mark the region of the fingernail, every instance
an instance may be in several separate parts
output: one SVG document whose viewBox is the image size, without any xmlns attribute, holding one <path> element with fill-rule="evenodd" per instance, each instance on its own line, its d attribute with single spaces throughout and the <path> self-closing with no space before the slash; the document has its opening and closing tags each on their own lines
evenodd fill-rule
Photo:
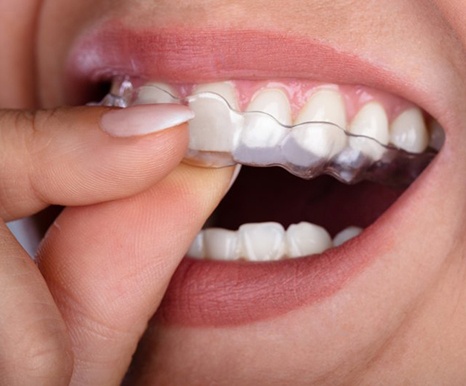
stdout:
<svg viewBox="0 0 466 386">
<path fill-rule="evenodd" d="M 122 109 L 114 109 L 104 114 L 101 119 L 101 126 L 103 130 L 112 136 L 119 137 L 124 137 L 139 136 L 158 132 L 186 122 L 194 117 L 194 113 L 187 106 L 175 104 L 160 104 L 156 105 L 139 105 Z"/>
</svg>

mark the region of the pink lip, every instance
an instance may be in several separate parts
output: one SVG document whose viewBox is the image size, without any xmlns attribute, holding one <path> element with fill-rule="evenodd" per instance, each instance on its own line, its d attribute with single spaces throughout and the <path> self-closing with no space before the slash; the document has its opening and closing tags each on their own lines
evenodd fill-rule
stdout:
<svg viewBox="0 0 466 386">
<path fill-rule="evenodd" d="M 120 74 L 175 83 L 197 83 L 229 79 L 257 79 L 300 78 L 322 82 L 346 84 L 362 84 L 397 94 L 409 100 L 422 99 L 422 94 L 406 87 L 407 82 L 396 75 L 350 53 L 339 51 L 334 48 L 308 38 L 284 36 L 276 32 L 220 30 L 191 30 L 186 28 L 162 29 L 130 29 L 118 21 L 111 21 L 81 37 L 69 56 L 66 75 L 74 90 L 84 85 L 110 79 L 116 74 Z"/>
<path fill-rule="evenodd" d="M 80 38 L 69 56 L 67 76 L 73 90 L 108 79 L 117 74 L 123 74 L 171 82 L 196 83 L 225 79 L 302 78 L 333 83 L 362 84 L 394 93 L 421 104 L 424 97 L 420 91 L 406 87 L 407 82 L 399 77 L 355 56 L 302 37 L 289 38 L 277 33 L 256 31 L 189 30 L 185 29 L 135 30 L 113 20 Z M 173 278 L 157 315 L 165 322 L 194 326 L 214 326 L 237 325 L 274 317 L 302 306 L 319 302 L 340 290 L 389 247 L 385 223 L 393 221 L 399 211 L 406 210 L 416 187 L 421 185 L 422 176 L 387 212 L 360 236 L 339 248 L 330 250 L 321 255 L 288 261 L 260 264 L 204 262 L 185 258 Z"/>
</svg>

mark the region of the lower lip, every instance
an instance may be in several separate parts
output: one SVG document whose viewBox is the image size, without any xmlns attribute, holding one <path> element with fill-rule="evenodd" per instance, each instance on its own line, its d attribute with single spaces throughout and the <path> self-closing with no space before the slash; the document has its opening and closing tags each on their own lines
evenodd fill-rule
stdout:
<svg viewBox="0 0 466 386">
<path fill-rule="evenodd" d="M 277 317 L 295 309 L 320 302 L 341 290 L 379 256 L 391 249 L 389 232 L 385 232 L 384 225 L 391 217 L 390 213 L 399 210 L 397 202 L 380 218 L 359 236 L 340 247 L 329 250 L 323 254 L 291 260 L 263 263 L 200 261 L 189 258 L 185 258 L 174 275 L 157 315 L 158 319 L 163 323 L 195 327 L 217 327 L 236 326 Z"/>
</svg>

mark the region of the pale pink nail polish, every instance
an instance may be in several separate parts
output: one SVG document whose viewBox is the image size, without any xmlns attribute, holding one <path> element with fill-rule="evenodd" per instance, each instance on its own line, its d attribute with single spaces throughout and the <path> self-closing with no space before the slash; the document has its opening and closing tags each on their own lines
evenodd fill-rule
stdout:
<svg viewBox="0 0 466 386">
<path fill-rule="evenodd" d="M 101 126 L 103 130 L 112 136 L 119 137 L 124 137 L 139 136 L 158 132 L 186 122 L 194 117 L 194 113 L 187 106 L 175 104 L 160 104 L 156 105 L 139 105 L 122 109 L 114 109 L 104 114 L 101 120 Z"/>
</svg>

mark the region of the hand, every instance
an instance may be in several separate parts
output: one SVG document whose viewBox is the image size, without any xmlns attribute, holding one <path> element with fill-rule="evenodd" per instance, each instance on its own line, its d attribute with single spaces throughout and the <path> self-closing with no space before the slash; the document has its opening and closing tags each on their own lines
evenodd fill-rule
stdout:
<svg viewBox="0 0 466 386">
<path fill-rule="evenodd" d="M 0 330 L 0 384 L 63 385 L 69 384 L 96 385 L 119 384 L 150 318 L 156 310 L 171 276 L 195 235 L 224 193 L 231 177 L 231 170 L 211 170 L 179 165 L 187 146 L 186 125 L 179 125 L 191 117 L 188 111 L 172 106 L 139 106 L 124 110 L 87 107 L 34 112 L 14 111 L 0 111 L 0 255 Z M 51 204 L 67 206 L 50 228 L 38 251 L 37 266 L 19 245 L 4 222 L 33 214 Z"/>
</svg>

